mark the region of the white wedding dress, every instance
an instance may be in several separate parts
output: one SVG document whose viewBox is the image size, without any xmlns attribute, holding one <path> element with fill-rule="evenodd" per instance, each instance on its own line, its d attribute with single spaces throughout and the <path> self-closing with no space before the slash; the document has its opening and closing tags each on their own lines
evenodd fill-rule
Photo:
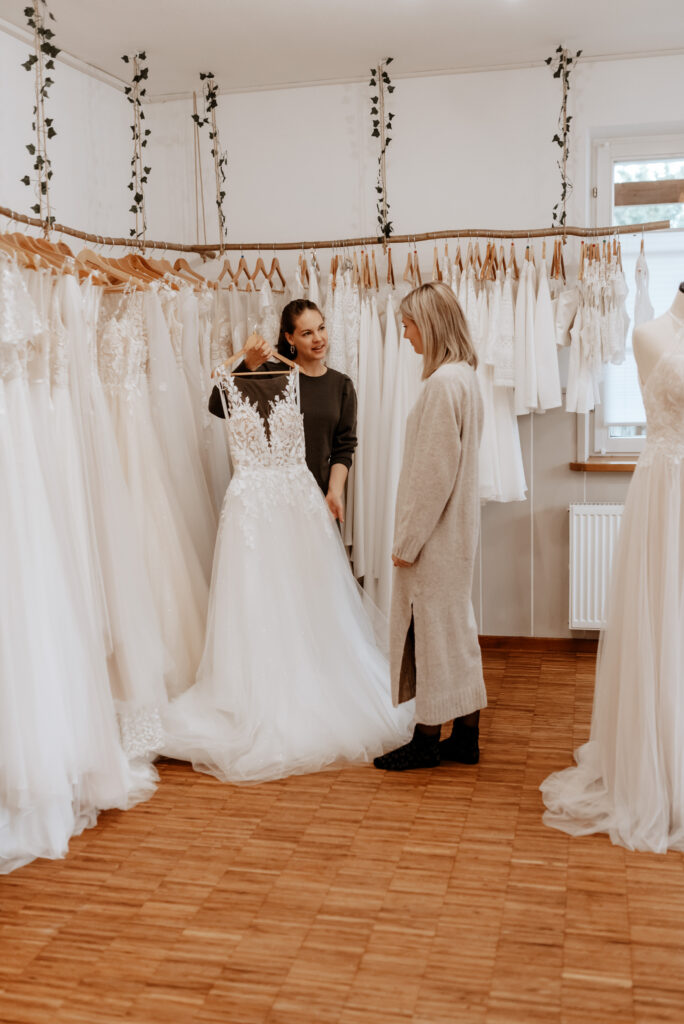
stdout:
<svg viewBox="0 0 684 1024">
<path fill-rule="evenodd" d="M 378 647 L 362 593 L 351 573 L 342 541 L 317 484 L 306 466 L 303 421 L 299 407 L 298 371 L 264 382 L 224 377 L 227 412 L 226 423 L 234 471 L 223 506 L 214 564 L 205 649 L 196 685 L 170 705 L 165 753 L 230 782 L 256 782 L 311 772 L 342 763 L 365 761 L 406 741 L 412 727 L 413 705 L 392 708 L 388 662 Z M 269 396 L 267 419 L 261 413 Z"/>
<path fill-rule="evenodd" d="M 680 335 L 678 346 L 663 355 L 642 389 L 648 424 L 647 441 L 629 490 L 613 567 L 607 626 L 601 638 L 590 739 L 575 752 L 577 765 L 547 777 L 541 787 L 546 808 L 545 823 L 574 835 L 607 832 L 613 842 L 633 849 L 663 852 L 669 848 L 684 850 L 684 339 Z"/>
</svg>

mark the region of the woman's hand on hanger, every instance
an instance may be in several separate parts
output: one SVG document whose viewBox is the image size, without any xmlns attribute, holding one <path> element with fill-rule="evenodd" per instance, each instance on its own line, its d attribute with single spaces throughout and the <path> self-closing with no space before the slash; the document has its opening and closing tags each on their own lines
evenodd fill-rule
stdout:
<svg viewBox="0 0 684 1024">
<path fill-rule="evenodd" d="M 406 568 L 410 567 L 414 564 L 412 562 L 408 562 L 401 559 L 394 555 L 392 555 L 392 559 L 394 567 Z"/>
<path fill-rule="evenodd" d="M 258 369 L 271 358 L 273 353 L 270 344 L 264 339 L 257 335 L 252 335 L 247 340 L 245 347 L 245 364 L 250 371 L 254 371 Z"/>
</svg>

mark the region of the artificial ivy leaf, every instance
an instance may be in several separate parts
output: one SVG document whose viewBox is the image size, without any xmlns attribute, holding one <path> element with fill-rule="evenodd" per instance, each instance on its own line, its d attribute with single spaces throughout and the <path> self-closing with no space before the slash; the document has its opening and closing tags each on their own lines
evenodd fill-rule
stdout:
<svg viewBox="0 0 684 1024">
<path fill-rule="evenodd" d="M 146 60 L 146 53 L 147 52 L 143 51 L 137 55 L 140 60 Z"/>
<path fill-rule="evenodd" d="M 47 138 L 50 139 L 54 138 L 57 134 L 56 130 L 52 127 L 51 126 L 48 130 L 47 134 Z"/>
<path fill-rule="evenodd" d="M 392 57 L 388 57 L 385 62 L 387 64 L 389 64 L 393 62 L 394 58 Z"/>
<path fill-rule="evenodd" d="M 144 133 L 146 135 L 144 136 L 149 136 L 151 134 L 151 130 L 150 129 L 146 129 Z"/>
<path fill-rule="evenodd" d="M 35 155 L 36 151 L 36 149 L 35 144 L 27 144 L 26 148 L 31 155 Z"/>
<path fill-rule="evenodd" d="M 379 131 L 376 127 L 372 132 L 372 137 L 379 137 L 380 135 Z"/>
<path fill-rule="evenodd" d="M 31 207 L 32 211 L 37 214 L 40 214 L 41 211 L 40 204 L 36 204 Z"/>
<path fill-rule="evenodd" d="M 40 191 L 42 195 L 46 195 L 47 193 L 47 182 L 43 180 L 40 184 Z"/>
<path fill-rule="evenodd" d="M 128 55 L 123 55 L 121 58 L 123 62 L 128 63 L 129 63 L 130 59 Z"/>
<path fill-rule="evenodd" d="M 147 166 L 146 165 L 143 169 L 145 174 L 149 174 L 151 171 L 151 167 Z"/>
<path fill-rule="evenodd" d="M 29 186 L 30 184 L 30 179 L 28 175 L 26 175 L 20 180 L 24 185 Z"/>
<path fill-rule="evenodd" d="M 388 93 L 393 93 L 395 90 L 395 86 L 391 85 L 389 85 L 387 89 Z"/>
<path fill-rule="evenodd" d="M 26 17 L 32 17 L 34 13 L 34 8 L 29 6 L 28 6 L 24 8 L 23 12 Z"/>
<path fill-rule="evenodd" d="M 130 207 L 129 212 L 134 213 L 134 214 L 138 212 L 138 210 L 136 206 L 134 205 Z"/>
<path fill-rule="evenodd" d="M 130 182 L 127 187 L 130 191 L 133 191 L 134 187 L 134 186 L 133 182 Z"/>
</svg>

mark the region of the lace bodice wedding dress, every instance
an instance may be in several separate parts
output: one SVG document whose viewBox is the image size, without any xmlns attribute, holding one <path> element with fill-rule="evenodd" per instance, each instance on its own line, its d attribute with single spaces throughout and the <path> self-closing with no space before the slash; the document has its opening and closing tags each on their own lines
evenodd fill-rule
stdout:
<svg viewBox="0 0 684 1024">
<path fill-rule="evenodd" d="M 341 538 L 319 488 L 306 465 L 303 421 L 299 406 L 298 370 L 291 374 L 260 381 L 228 376 L 223 378 L 227 430 L 234 472 L 223 505 L 213 571 L 205 649 L 196 685 L 170 705 L 167 754 L 194 762 L 196 767 L 233 782 L 254 782 L 314 771 L 343 762 L 366 761 L 405 740 L 410 731 L 412 708 L 393 709 L 391 703 L 388 662 L 378 647 L 361 592 L 351 574 Z"/>
<path fill-rule="evenodd" d="M 549 776 L 542 785 L 547 824 L 578 836 L 605 830 L 614 842 L 635 849 L 662 852 L 669 848 L 684 850 L 684 338 L 681 333 L 676 346 L 661 357 L 642 389 L 648 424 L 648 438 L 629 489 L 613 568 L 606 629 L 601 637 L 590 739 L 576 753 L 577 766 Z"/>
</svg>

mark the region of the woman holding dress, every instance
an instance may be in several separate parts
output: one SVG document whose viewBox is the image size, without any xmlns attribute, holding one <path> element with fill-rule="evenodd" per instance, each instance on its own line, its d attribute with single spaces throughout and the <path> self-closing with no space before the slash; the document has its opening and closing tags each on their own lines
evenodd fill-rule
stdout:
<svg viewBox="0 0 684 1024">
<path fill-rule="evenodd" d="M 375 759 L 375 767 L 394 771 L 437 766 L 442 759 L 472 764 L 479 760 L 479 712 L 487 703 L 477 631 L 471 597 L 480 516 L 478 470 L 483 407 L 476 374 L 477 359 L 461 307 L 452 290 L 445 283 L 429 282 L 410 292 L 400 304 L 405 336 L 423 360 L 423 386 L 407 422 L 405 448 L 397 495 L 393 552 L 395 571 L 392 601 L 390 655 L 394 704 L 399 705 L 415 697 L 417 722 L 411 742 Z M 453 719 L 451 736 L 440 743 L 441 726 Z"/>
<path fill-rule="evenodd" d="M 355 441 L 353 394 L 345 376 L 325 367 L 326 332 L 319 310 L 300 299 L 283 312 L 281 343 L 293 348 L 298 361 L 291 373 L 279 362 L 280 374 L 260 377 L 221 370 L 218 397 L 223 409 L 234 472 L 223 505 L 213 570 L 205 647 L 196 684 L 169 707 L 166 754 L 192 762 L 195 767 L 230 782 L 259 782 L 352 762 L 366 762 L 409 738 L 413 707 L 393 708 L 388 661 L 382 652 L 381 627 L 376 633 L 360 588 L 352 576 L 343 542 L 334 520 L 343 517 L 342 491 Z M 257 343 L 247 356 L 252 366 L 262 363 L 271 352 Z M 330 391 L 316 390 L 328 378 Z"/>
<path fill-rule="evenodd" d="M 279 354 L 295 361 L 300 369 L 300 397 L 304 426 L 307 465 L 323 493 L 333 517 L 344 522 L 344 489 L 357 443 L 356 432 L 357 398 L 353 383 L 348 376 L 327 366 L 328 339 L 325 321 L 317 305 L 307 299 L 296 299 L 285 306 L 282 313 L 278 346 Z M 260 370 L 273 354 L 268 342 L 253 336 L 248 342 L 245 359 L 239 372 Z M 224 411 L 219 389 L 215 387 L 210 398 L 209 409 L 215 416 L 224 417 Z M 282 363 L 275 363 L 270 369 L 282 369 Z"/>
</svg>

